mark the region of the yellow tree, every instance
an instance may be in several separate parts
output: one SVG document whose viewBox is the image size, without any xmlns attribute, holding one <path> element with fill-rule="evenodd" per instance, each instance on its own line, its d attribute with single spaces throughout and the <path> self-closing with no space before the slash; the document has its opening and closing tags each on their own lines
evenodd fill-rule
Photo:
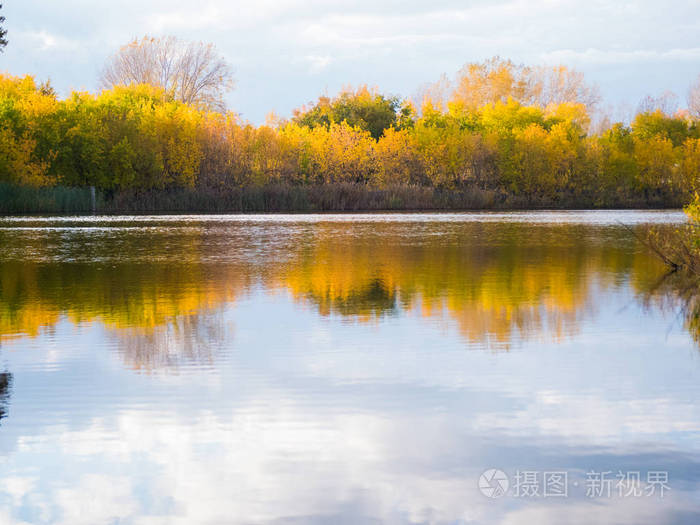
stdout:
<svg viewBox="0 0 700 525">
<path fill-rule="evenodd" d="M 482 62 L 466 64 L 458 73 L 452 100 L 462 101 L 467 108 L 478 108 L 484 105 L 507 101 L 510 97 L 525 105 L 536 105 L 544 107 L 551 103 L 574 102 L 581 103 L 590 108 L 596 105 L 600 98 L 596 87 L 586 84 L 583 74 L 562 65 L 553 67 L 545 66 L 528 66 L 496 57 Z"/>
<path fill-rule="evenodd" d="M 685 142 L 682 149 L 682 159 L 681 163 L 682 181 L 682 187 L 693 193 L 700 192 L 700 139 L 689 138 Z"/>
<path fill-rule="evenodd" d="M 672 188 L 676 186 L 674 178 L 674 167 L 676 163 L 676 157 L 671 139 L 658 135 L 647 138 L 635 138 L 635 159 L 638 166 L 637 185 L 638 189 L 642 190 L 647 198 L 665 188 Z"/>
<path fill-rule="evenodd" d="M 414 184 L 419 182 L 420 167 L 414 134 L 406 130 L 396 130 L 389 127 L 377 143 L 375 148 L 380 167 L 380 180 L 382 185 L 401 184 Z"/>
</svg>

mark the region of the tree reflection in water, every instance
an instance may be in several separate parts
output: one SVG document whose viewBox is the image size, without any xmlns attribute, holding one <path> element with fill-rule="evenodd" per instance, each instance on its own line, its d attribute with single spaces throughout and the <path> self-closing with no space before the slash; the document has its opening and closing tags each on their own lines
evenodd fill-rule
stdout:
<svg viewBox="0 0 700 525">
<path fill-rule="evenodd" d="M 697 276 L 681 271 L 674 271 L 664 275 L 642 292 L 641 296 L 644 304 L 648 308 L 660 308 L 664 310 L 677 312 L 683 319 L 684 327 L 700 347 L 700 280 Z"/>
<path fill-rule="evenodd" d="M 9 229 L 0 232 L 6 250 L 0 257 L 0 339 L 33 336 L 51 329 L 63 318 L 76 326 L 99 323 L 111 333 L 124 362 L 133 369 L 176 368 L 180 361 L 211 362 L 215 346 L 230 338 L 222 313 L 242 295 L 282 290 L 296 302 L 309 304 L 322 316 L 333 314 L 363 322 L 376 322 L 382 317 L 409 313 L 454 323 L 467 343 L 480 343 L 497 350 L 525 340 L 559 340 L 576 333 L 583 317 L 595 309 L 595 295 L 611 287 L 628 286 L 643 298 L 664 267 L 636 245 L 635 237 L 622 227 L 573 224 L 486 223 L 428 223 L 417 225 L 403 222 L 278 224 L 264 227 L 242 223 L 164 222 L 148 228 L 69 229 L 69 234 L 50 227 L 30 234 Z M 687 324 L 692 331 L 699 323 L 692 315 Z"/>
<path fill-rule="evenodd" d="M 12 374 L 8 372 L 0 372 L 0 420 L 7 416 L 12 382 Z"/>
<path fill-rule="evenodd" d="M 117 342 L 117 349 L 127 367 L 144 372 L 156 370 L 177 370 L 182 363 L 195 364 L 200 367 L 211 366 L 214 362 L 217 346 L 233 338 L 233 333 L 222 319 L 221 309 L 212 311 L 204 310 L 192 314 L 177 316 L 162 324 L 149 327 L 130 327 L 112 331 L 111 335 Z"/>
</svg>

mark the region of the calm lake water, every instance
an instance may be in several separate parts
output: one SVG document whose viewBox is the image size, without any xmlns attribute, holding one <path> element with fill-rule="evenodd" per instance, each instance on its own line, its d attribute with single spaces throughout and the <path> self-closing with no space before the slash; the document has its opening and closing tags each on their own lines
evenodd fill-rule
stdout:
<svg viewBox="0 0 700 525">
<path fill-rule="evenodd" d="M 630 231 L 642 224 L 682 222 L 681 212 L 625 212 L 4 218 L 0 227 L 0 523 L 127 524 L 270 523 L 684 524 L 700 524 L 700 320 Z"/>
</svg>

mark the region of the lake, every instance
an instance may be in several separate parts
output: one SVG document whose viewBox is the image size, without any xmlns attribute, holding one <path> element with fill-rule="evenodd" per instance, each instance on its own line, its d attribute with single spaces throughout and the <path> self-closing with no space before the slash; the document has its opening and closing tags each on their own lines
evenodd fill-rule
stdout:
<svg viewBox="0 0 700 525">
<path fill-rule="evenodd" d="M 0 220 L 0 524 L 39 523 L 218 524 L 222 523 L 329 524 L 391 523 L 478 524 L 700 524 L 700 321 L 674 277 L 637 241 L 633 231 L 646 223 L 671 224 L 685 220 L 679 211 L 558 212 L 332 215 L 8 217 Z"/>
</svg>

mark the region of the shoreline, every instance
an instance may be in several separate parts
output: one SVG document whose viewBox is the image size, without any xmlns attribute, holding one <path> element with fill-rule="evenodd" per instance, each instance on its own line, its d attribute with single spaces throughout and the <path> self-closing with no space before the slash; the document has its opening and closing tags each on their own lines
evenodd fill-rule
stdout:
<svg viewBox="0 0 700 525">
<path fill-rule="evenodd" d="M 403 185 L 379 188 L 358 184 L 338 184 L 293 186 L 280 184 L 219 189 L 201 187 L 152 190 L 126 190 L 118 192 L 92 192 L 90 187 L 37 187 L 0 185 L 0 216 L 56 214 L 96 214 L 109 215 L 132 214 L 192 214 L 343 213 L 387 213 L 398 212 L 421 213 L 438 212 L 517 211 L 648 210 L 678 210 L 687 204 L 688 196 L 662 194 L 650 195 L 647 199 L 640 195 L 618 194 L 600 194 L 578 195 L 567 193 L 548 195 L 515 195 L 501 189 L 463 188 L 451 190 L 424 186 Z"/>
</svg>

